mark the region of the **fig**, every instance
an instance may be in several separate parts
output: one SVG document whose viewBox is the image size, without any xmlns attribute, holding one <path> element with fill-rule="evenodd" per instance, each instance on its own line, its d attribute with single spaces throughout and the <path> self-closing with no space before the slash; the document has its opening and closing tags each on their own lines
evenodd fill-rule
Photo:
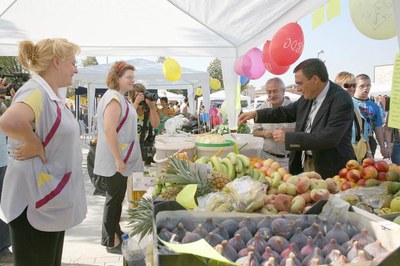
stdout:
<svg viewBox="0 0 400 266">
<path fill-rule="evenodd" d="M 212 247 L 216 246 L 216 245 L 221 243 L 224 239 L 219 235 L 215 233 L 212 232 L 211 231 L 205 239 L 207 243 L 208 242 Z"/>
<path fill-rule="evenodd" d="M 241 221 L 239 223 L 239 228 L 246 227 L 252 235 L 254 235 L 258 229 L 256 224 L 252 221 L 250 217 L 246 217 Z"/>
<path fill-rule="evenodd" d="M 228 233 L 230 237 L 234 236 L 235 232 L 239 229 L 239 225 L 238 225 L 237 221 L 236 221 L 232 219 L 225 219 L 224 221 L 219 224 L 219 225 L 224 227 L 224 228 Z"/>
<path fill-rule="evenodd" d="M 248 256 L 249 253 L 252 253 L 257 262 L 260 263 L 262 261 L 262 257 L 261 256 L 258 252 L 254 247 L 250 245 L 250 246 L 247 247 L 239 251 L 238 254 L 239 257 L 244 257 Z"/>
<path fill-rule="evenodd" d="M 335 239 L 330 239 L 328 244 L 322 249 L 324 256 L 326 256 L 330 254 L 332 250 L 339 250 L 341 254 L 346 254 L 346 250 L 341 246 L 337 243 Z"/>
<path fill-rule="evenodd" d="M 219 225 L 220 226 L 218 226 L 211 232 L 218 234 L 224 239 L 229 240 L 230 237 L 229 236 L 228 232 L 226 231 L 224 227 Z"/>
<path fill-rule="evenodd" d="M 268 240 L 272 235 L 271 229 L 267 227 L 260 227 L 257 231 L 257 232 L 264 240 Z"/>
<path fill-rule="evenodd" d="M 303 233 L 307 236 L 311 236 L 309 237 L 315 238 L 317 235 L 319 231 L 320 233 L 320 228 L 318 224 L 317 223 L 313 223 L 312 225 L 307 228 L 303 230 Z"/>
<path fill-rule="evenodd" d="M 326 238 L 330 240 L 331 239 L 335 239 L 338 244 L 340 245 L 350 240 L 350 238 L 346 232 L 342 229 L 341 224 L 342 223 L 336 222 L 335 226 L 326 234 Z"/>
<path fill-rule="evenodd" d="M 163 228 L 164 228 L 171 232 L 171 231 L 177 226 L 176 223 L 172 222 L 171 218 L 170 217 L 166 217 L 164 220 L 158 221 L 157 225 L 157 229 L 160 230 Z"/>
<path fill-rule="evenodd" d="M 358 241 L 354 241 L 353 244 L 352 248 L 348 251 L 347 255 L 347 259 L 351 262 L 352 260 L 358 256 L 358 251 L 363 250 L 363 248 Z"/>
<path fill-rule="evenodd" d="M 301 217 L 295 220 L 296 227 L 301 227 L 303 231 L 305 229 L 315 222 L 315 217 L 314 217 L 310 215 L 302 215 Z"/>
<path fill-rule="evenodd" d="M 334 262 L 338 260 L 342 254 L 339 250 L 335 249 L 333 249 L 325 258 L 325 259 L 328 264 Z"/>
<path fill-rule="evenodd" d="M 368 230 L 364 228 L 364 229 L 361 230 L 360 233 L 359 233 L 352 238 L 353 241 L 358 241 L 358 242 L 362 248 L 369 244 L 374 242 L 375 241 L 373 237 L 369 235 Z"/>
<path fill-rule="evenodd" d="M 243 257 L 238 259 L 236 262 L 238 264 L 245 266 L 258 266 L 260 265 L 258 260 L 253 252 L 249 252 L 246 256 Z"/>
<path fill-rule="evenodd" d="M 228 241 L 227 240 L 223 240 L 220 245 L 222 246 L 222 252 L 221 254 L 226 258 L 232 261 L 236 261 L 238 258 L 238 254 L 237 252 L 232 246 L 228 245 Z"/>
<path fill-rule="evenodd" d="M 194 233 L 187 231 L 181 242 L 183 244 L 187 243 L 191 243 L 199 240 L 203 238 L 202 237 L 195 233 Z"/>
<path fill-rule="evenodd" d="M 257 228 L 261 229 L 259 228 L 265 227 L 269 228 L 271 226 L 272 218 L 269 216 L 265 216 L 262 220 L 258 222 L 257 227 Z"/>
<path fill-rule="evenodd" d="M 269 257 L 268 260 L 265 261 L 260 265 L 265 266 L 276 266 L 278 265 L 276 261 L 276 258 L 272 257 Z"/>
<path fill-rule="evenodd" d="M 203 224 L 203 228 L 207 230 L 209 232 L 210 232 L 216 228 L 216 226 L 213 222 L 212 218 L 207 218 L 205 222 Z"/>
<path fill-rule="evenodd" d="M 183 238 L 186 234 L 186 230 L 187 231 L 182 223 L 179 223 L 177 227 L 174 229 L 173 229 L 172 233 L 177 235 L 178 241 L 181 242 Z"/>
<path fill-rule="evenodd" d="M 240 234 L 236 234 L 235 236 L 228 241 L 228 244 L 236 250 L 236 252 L 237 252 L 246 247 L 245 243 L 244 242 L 241 238 Z"/>
<path fill-rule="evenodd" d="M 303 258 L 303 257 L 300 252 L 296 243 L 292 242 L 293 243 L 290 243 L 288 247 L 281 252 L 281 254 L 280 254 L 282 259 L 288 257 L 290 253 L 291 253 L 295 254 L 296 258 L 300 260 L 300 262 Z"/>
<path fill-rule="evenodd" d="M 322 232 L 318 232 L 316 236 L 313 240 L 313 243 L 314 245 L 322 250 L 324 246 L 328 244 L 328 240 L 326 238 L 323 234 Z"/>
<path fill-rule="evenodd" d="M 248 227 L 243 227 L 241 228 L 234 233 L 236 234 L 234 235 L 239 234 L 242 240 L 246 243 L 252 238 L 252 235 L 247 228 Z"/>
<path fill-rule="evenodd" d="M 170 242 L 171 239 L 173 234 L 166 229 L 167 228 L 162 228 L 158 234 L 158 235 L 161 239 L 165 241 Z"/>
<path fill-rule="evenodd" d="M 320 248 L 316 247 L 313 252 L 304 258 L 302 262 L 302 265 L 310 265 L 311 261 L 314 259 L 318 259 L 321 264 L 325 264 L 325 261 L 322 250 Z"/>
<path fill-rule="evenodd" d="M 275 251 L 270 248 L 272 247 L 266 246 L 265 250 L 262 254 L 262 258 L 264 261 L 269 259 L 271 257 L 275 258 L 275 262 L 278 263 L 280 262 L 280 255 Z"/>
<path fill-rule="evenodd" d="M 204 238 L 208 235 L 208 231 L 205 229 L 204 229 L 202 224 L 198 224 L 197 228 L 196 229 L 192 231 L 192 233 L 196 233 L 197 234 L 203 238 Z"/>
<path fill-rule="evenodd" d="M 280 254 L 282 251 L 288 247 L 289 243 L 286 239 L 280 236 L 274 235 L 276 236 L 273 236 L 268 240 L 267 245 L 271 247 L 272 249 Z"/>
<path fill-rule="evenodd" d="M 287 218 L 277 218 L 273 220 L 271 224 L 271 230 L 274 235 L 282 236 L 283 237 L 287 239 L 289 239 L 293 233 L 294 231 L 294 229 L 295 221 L 286 219 Z"/>
<path fill-rule="evenodd" d="M 293 242 L 297 244 L 297 247 L 304 247 L 307 243 L 307 237 L 303 232 L 301 227 L 297 227 L 295 230 L 295 233 L 290 237 L 289 242 Z"/>
<path fill-rule="evenodd" d="M 186 230 L 190 231 L 194 231 L 192 230 L 196 229 L 196 224 L 194 222 L 194 217 L 192 215 L 188 214 L 187 214 L 181 218 L 180 223 L 182 223 Z"/>
<path fill-rule="evenodd" d="M 307 238 L 307 244 L 303 247 L 301 248 L 300 252 L 303 256 L 304 257 L 305 257 L 313 252 L 313 251 L 315 247 L 313 243 L 313 239 L 309 236 Z"/>
<path fill-rule="evenodd" d="M 266 245 L 267 247 L 267 243 L 263 238 L 262 239 L 258 233 L 256 233 L 253 238 L 252 238 L 247 242 L 246 246 L 254 246 L 254 247 L 258 252 L 258 253 L 262 254 L 264 252 Z"/>
<path fill-rule="evenodd" d="M 380 240 L 376 240 L 376 241 L 365 246 L 364 249 L 367 253 L 374 257 L 377 257 L 379 254 L 387 252 L 388 250 L 382 246 L 382 242 Z"/>
<path fill-rule="evenodd" d="M 299 266 L 303 265 L 301 263 L 296 257 L 294 253 L 290 253 L 286 258 L 282 258 L 281 263 L 280 261 L 280 266 Z"/>
<path fill-rule="evenodd" d="M 359 231 L 350 221 L 346 221 L 342 226 L 343 230 L 348 234 L 350 238 L 353 238 L 357 233 L 358 235 Z"/>
<path fill-rule="evenodd" d="M 354 263 L 366 262 L 370 260 L 370 259 L 364 250 L 359 250 L 357 255 L 354 259 L 349 262 Z"/>
</svg>

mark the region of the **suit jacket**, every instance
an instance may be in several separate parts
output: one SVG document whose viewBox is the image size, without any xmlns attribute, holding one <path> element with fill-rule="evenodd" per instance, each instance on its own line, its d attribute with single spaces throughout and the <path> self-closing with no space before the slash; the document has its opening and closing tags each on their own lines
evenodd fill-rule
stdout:
<svg viewBox="0 0 400 266">
<path fill-rule="evenodd" d="M 301 156 L 303 150 L 311 150 L 315 170 L 325 179 L 338 174 L 339 170 L 345 166 L 347 161 L 356 158 L 351 143 L 352 129 L 352 125 L 354 117 L 354 106 L 351 98 L 346 91 L 331 81 L 330 82 L 328 92 L 320 108 L 315 116 L 310 133 L 304 133 L 307 118 L 312 104 L 312 100 L 306 100 L 302 97 L 295 102 L 286 106 L 257 110 L 257 123 L 285 123 L 296 122 L 295 132 L 286 132 L 285 137 L 285 145 L 286 149 L 291 151 L 289 159 L 289 171 L 293 174 L 298 174 L 303 172 Z"/>
</svg>

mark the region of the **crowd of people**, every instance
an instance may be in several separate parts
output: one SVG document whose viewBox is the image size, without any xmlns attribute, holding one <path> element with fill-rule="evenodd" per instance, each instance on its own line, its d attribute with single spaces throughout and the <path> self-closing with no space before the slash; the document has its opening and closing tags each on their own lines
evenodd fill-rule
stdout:
<svg viewBox="0 0 400 266">
<path fill-rule="evenodd" d="M 14 261 L 14 265 L 61 265 L 64 236 L 65 230 L 82 222 L 87 213 L 81 166 L 82 160 L 78 123 L 59 94 L 58 89 L 72 84 L 72 76 L 77 73 L 76 56 L 80 50 L 77 45 L 64 39 L 46 39 L 35 43 L 26 40 L 20 44 L 19 59 L 22 65 L 31 71 L 33 77 L 17 91 L 8 109 L 3 103 L 4 97 L 1 93 L 6 87 L 4 80 L 0 81 L 0 200 L 1 209 L 0 232 L 0 262 Z M 295 81 L 302 96 L 299 100 L 292 102 L 284 97 L 285 87 L 283 80 L 276 77 L 269 79 L 265 85 L 267 100 L 259 109 L 241 114 L 238 122 L 244 124 L 252 118 L 255 122 L 253 135 L 264 138 L 263 157 L 278 161 L 293 174 L 314 170 L 324 178 L 333 177 L 351 159 L 374 158 L 378 144 L 382 156 L 400 165 L 400 141 L 399 130 L 388 127 L 389 98 L 376 97 L 376 102 L 370 98 L 371 79 L 365 74 L 355 75 L 344 71 L 338 74 L 334 82 L 330 80 L 324 62 L 318 59 L 306 59 L 294 68 Z M 97 110 L 97 125 L 92 172 L 102 180 L 105 199 L 101 235 L 98 240 L 107 252 L 121 254 L 122 232 L 120 225 L 122 203 L 126 193 L 128 181 L 134 172 L 143 172 L 147 149 L 145 143 L 163 130 L 163 124 L 169 118 L 178 114 L 189 115 L 187 98 L 176 110 L 170 106 L 167 97 L 160 98 L 161 107 L 157 108 L 156 97 L 147 97 L 145 85 L 135 82 L 135 67 L 123 61 L 117 61 L 112 65 L 106 80 L 108 89 L 99 102 Z M 354 146 L 365 139 L 364 154 L 359 155 Z M 8 139 L 9 154 L 7 150 L 6 135 Z"/>
</svg>

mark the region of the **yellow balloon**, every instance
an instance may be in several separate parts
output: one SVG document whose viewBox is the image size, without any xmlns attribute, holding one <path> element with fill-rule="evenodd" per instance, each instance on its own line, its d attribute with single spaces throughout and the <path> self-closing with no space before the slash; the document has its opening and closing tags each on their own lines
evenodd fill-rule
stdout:
<svg viewBox="0 0 400 266">
<path fill-rule="evenodd" d="M 196 90 L 195 95 L 197 96 L 201 96 L 202 94 L 202 88 L 198 87 Z"/>
<path fill-rule="evenodd" d="M 165 60 L 163 64 L 163 73 L 166 79 L 170 81 L 176 81 L 180 79 L 182 74 L 182 69 L 179 63 L 175 60 L 171 58 L 169 58 Z"/>
<path fill-rule="evenodd" d="M 221 83 L 218 79 L 212 78 L 210 80 L 210 88 L 214 90 L 216 90 L 221 88 Z"/>
<path fill-rule="evenodd" d="M 389 39 L 397 35 L 393 7 L 393 0 L 349 0 L 350 8 L 350 14 L 353 22 L 356 28 L 364 35 L 370 38 L 380 40 L 384 40 Z"/>
</svg>

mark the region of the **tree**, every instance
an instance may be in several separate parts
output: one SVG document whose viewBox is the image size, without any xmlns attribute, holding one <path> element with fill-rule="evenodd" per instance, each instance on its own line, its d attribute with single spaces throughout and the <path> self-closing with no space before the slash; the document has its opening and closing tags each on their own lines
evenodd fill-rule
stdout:
<svg viewBox="0 0 400 266">
<path fill-rule="evenodd" d="M 27 73 L 27 72 L 18 61 L 17 57 L 13 56 L 0 56 L 0 70 L 1 74 L 6 74 L 23 73 Z"/>
<path fill-rule="evenodd" d="M 159 63 L 164 63 L 164 61 L 168 58 L 164 56 L 160 56 L 158 57 L 156 62 Z"/>
<path fill-rule="evenodd" d="M 85 67 L 93 65 L 98 65 L 98 61 L 97 61 L 96 57 L 92 56 L 87 56 L 85 60 L 84 58 L 81 62 L 81 64 L 84 68 Z"/>
<path fill-rule="evenodd" d="M 210 64 L 207 69 L 207 71 L 209 74 L 211 78 L 213 78 L 218 79 L 221 83 L 221 89 L 225 88 L 224 87 L 222 71 L 221 65 L 221 61 L 219 58 L 215 58 Z"/>
</svg>

